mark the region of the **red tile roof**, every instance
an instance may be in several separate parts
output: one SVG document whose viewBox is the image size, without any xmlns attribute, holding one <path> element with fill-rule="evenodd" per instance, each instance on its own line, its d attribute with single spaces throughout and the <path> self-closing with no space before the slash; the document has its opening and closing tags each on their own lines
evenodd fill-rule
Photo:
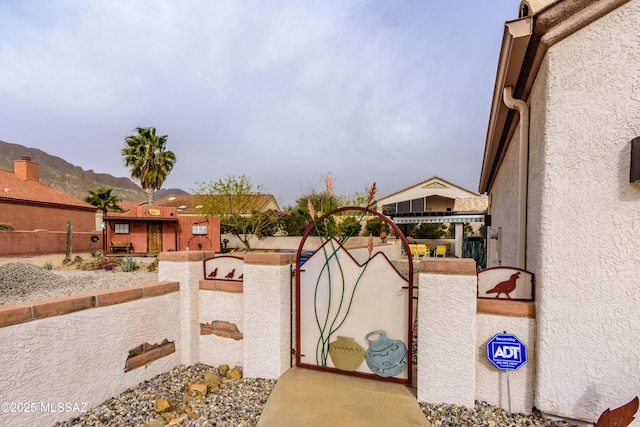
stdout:
<svg viewBox="0 0 640 427">
<path fill-rule="evenodd" d="M 20 202 L 26 202 L 50 205 L 57 205 L 71 207 L 84 208 L 88 210 L 98 210 L 95 206 L 78 199 L 72 196 L 37 182 L 16 177 L 12 171 L 0 170 L 0 201 L 9 202 L 13 201 Z"/>
</svg>

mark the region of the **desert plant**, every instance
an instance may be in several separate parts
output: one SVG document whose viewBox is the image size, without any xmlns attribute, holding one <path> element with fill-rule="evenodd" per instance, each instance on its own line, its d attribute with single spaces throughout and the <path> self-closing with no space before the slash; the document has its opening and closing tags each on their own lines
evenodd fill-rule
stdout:
<svg viewBox="0 0 640 427">
<path fill-rule="evenodd" d="M 128 256 L 123 259 L 121 265 L 123 272 L 131 272 L 135 270 L 137 268 L 135 260 L 130 256 Z"/>
<path fill-rule="evenodd" d="M 0 223 L 0 230 L 10 231 L 15 229 L 14 228 L 13 225 L 6 223 Z"/>
<path fill-rule="evenodd" d="M 52 270 L 53 266 L 50 262 L 46 262 L 44 265 L 44 269 L 48 270 Z"/>
<path fill-rule="evenodd" d="M 112 271 L 115 267 L 115 265 L 113 263 L 109 262 L 103 264 L 103 269 L 106 271 Z"/>
<path fill-rule="evenodd" d="M 476 262 L 476 267 L 478 271 L 486 268 L 486 251 L 483 242 L 470 241 L 466 241 L 463 243 L 462 254 L 462 258 L 473 258 Z"/>
</svg>

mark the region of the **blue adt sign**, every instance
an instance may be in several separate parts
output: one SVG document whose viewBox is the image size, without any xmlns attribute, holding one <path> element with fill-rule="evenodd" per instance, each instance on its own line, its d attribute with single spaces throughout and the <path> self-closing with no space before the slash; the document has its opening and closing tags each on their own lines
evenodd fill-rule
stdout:
<svg viewBox="0 0 640 427">
<path fill-rule="evenodd" d="M 496 334 L 487 344 L 487 352 L 488 358 L 498 369 L 509 370 L 517 370 L 527 362 L 527 349 L 525 344 L 513 334 Z"/>
</svg>

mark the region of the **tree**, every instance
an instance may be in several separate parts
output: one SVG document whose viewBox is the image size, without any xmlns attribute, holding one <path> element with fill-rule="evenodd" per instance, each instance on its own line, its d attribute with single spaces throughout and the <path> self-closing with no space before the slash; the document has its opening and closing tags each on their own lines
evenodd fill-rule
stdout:
<svg viewBox="0 0 640 427">
<path fill-rule="evenodd" d="M 105 215 L 109 210 L 117 212 L 122 212 L 122 209 L 118 205 L 118 203 L 123 200 L 121 198 L 111 194 L 113 188 L 98 187 L 95 191 L 88 190 L 89 196 L 85 197 L 84 201 L 90 204 L 95 206 Z"/>
<path fill-rule="evenodd" d="M 151 206 L 154 201 L 154 190 L 159 190 L 176 162 L 176 155 L 171 151 L 166 150 L 167 135 L 157 136 L 155 127 L 141 128 L 139 127 L 135 129 L 138 134 L 125 137 L 125 147 L 121 152 L 124 158 L 126 166 L 130 168 L 132 178 L 139 180 L 141 187 L 148 193 L 148 202 Z"/>
<path fill-rule="evenodd" d="M 302 236 L 306 230 L 310 225 L 310 220 L 308 215 L 302 209 L 294 208 L 285 209 L 290 213 L 283 214 L 281 220 L 281 227 L 284 232 L 289 236 Z"/>
<path fill-rule="evenodd" d="M 195 191 L 199 205 L 203 207 L 203 213 L 221 217 L 221 232 L 227 232 L 234 235 L 240 240 L 247 250 L 251 250 L 249 239 L 253 234 L 260 239 L 272 234 L 281 222 L 281 216 L 279 212 L 273 211 L 259 212 L 261 199 L 265 192 L 264 188 L 260 184 L 254 187 L 249 178 L 243 175 L 238 177 L 231 175 L 224 179 L 208 183 L 199 183 L 199 187 Z"/>
<path fill-rule="evenodd" d="M 441 223 L 426 223 L 415 227 L 410 233 L 411 237 L 418 239 L 439 239 L 443 237 L 446 229 L 446 225 Z"/>
</svg>

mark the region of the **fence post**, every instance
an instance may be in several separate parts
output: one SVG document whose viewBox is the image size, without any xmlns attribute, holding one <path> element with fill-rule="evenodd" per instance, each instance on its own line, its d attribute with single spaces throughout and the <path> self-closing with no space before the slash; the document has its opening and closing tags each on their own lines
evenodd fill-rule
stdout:
<svg viewBox="0 0 640 427">
<path fill-rule="evenodd" d="M 475 259 L 436 259 L 423 259 L 420 264 L 418 300 L 418 363 L 417 396 L 419 401 L 438 404 L 444 403 L 460 405 L 473 408 L 475 399 L 477 338 L 476 326 L 477 292 L 477 280 Z"/>
<path fill-rule="evenodd" d="M 243 373 L 245 377 L 277 379 L 283 373 L 291 367 L 291 266 L 295 261 L 295 255 L 290 253 L 248 252 L 244 258 L 244 269 L 243 340 L 244 344 L 243 355 Z"/>
<path fill-rule="evenodd" d="M 199 314 L 199 282 L 204 279 L 204 271 L 203 260 L 215 256 L 215 252 L 185 251 L 179 252 L 163 252 L 159 254 L 158 277 L 159 281 L 174 281 L 179 282 L 180 286 L 179 294 L 181 319 L 180 332 L 180 343 L 176 345 L 181 357 L 181 364 L 191 365 L 199 362 L 199 343 L 200 337 Z"/>
</svg>

